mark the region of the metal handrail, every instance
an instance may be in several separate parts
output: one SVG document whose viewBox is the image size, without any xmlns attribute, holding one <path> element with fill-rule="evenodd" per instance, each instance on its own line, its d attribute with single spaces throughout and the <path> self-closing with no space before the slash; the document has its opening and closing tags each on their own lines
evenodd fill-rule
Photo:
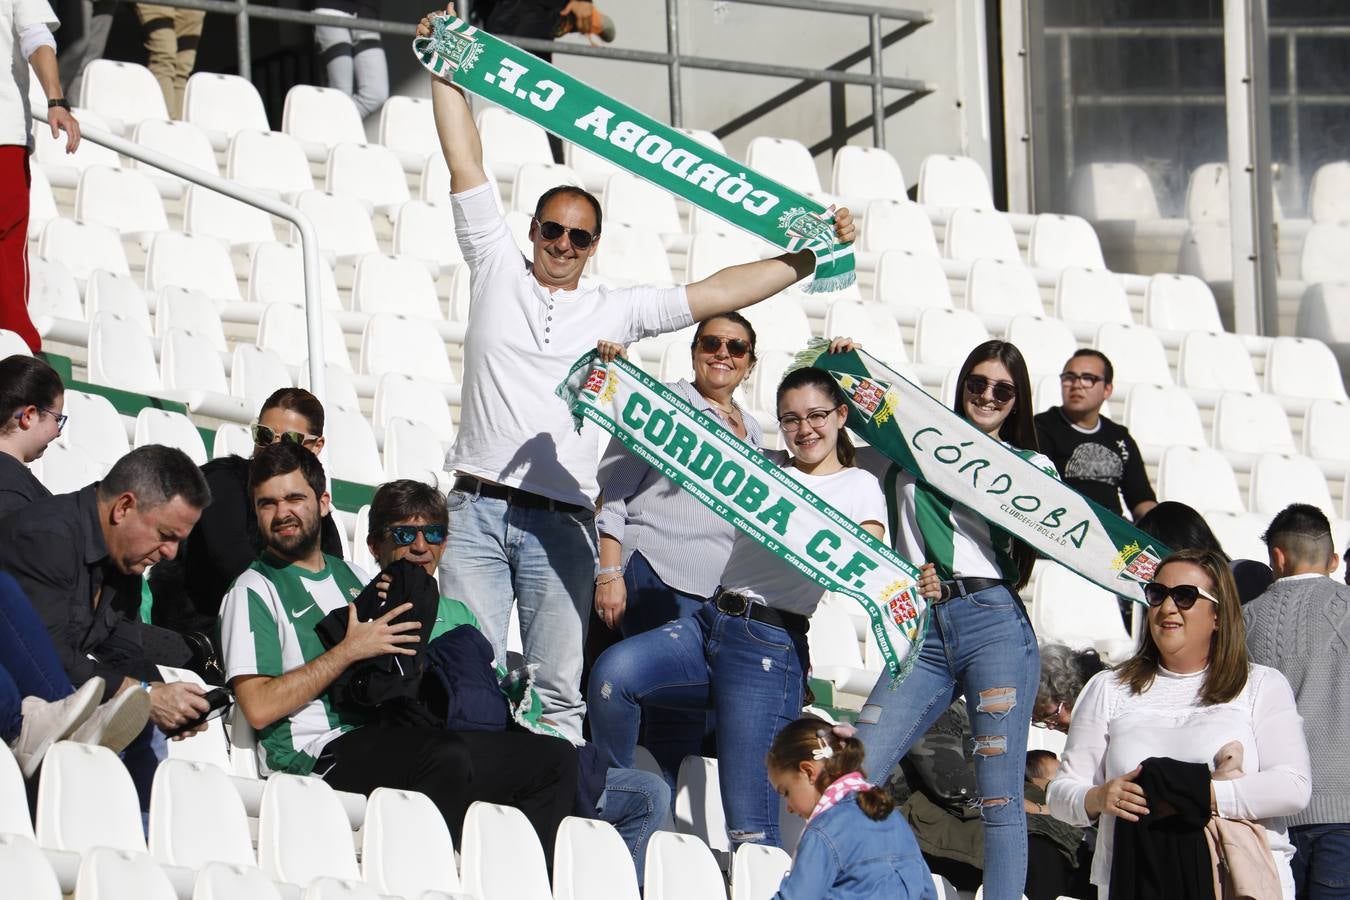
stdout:
<svg viewBox="0 0 1350 900">
<path fill-rule="evenodd" d="M 852 2 L 817 2 L 813 0 L 729 0 L 735 3 L 827 13 L 867 18 L 869 29 L 867 54 L 871 62 L 870 74 L 685 55 L 679 51 L 678 0 L 665 0 L 667 51 L 662 52 L 511 36 L 511 42 L 525 50 L 660 65 L 667 68 L 671 124 L 680 128 L 683 124 L 679 71 L 686 68 L 795 79 L 816 83 L 837 83 L 871 87 L 873 139 L 875 146 L 884 147 L 884 122 L 886 114 L 883 92 L 887 88 L 925 95 L 936 90 L 930 83 L 919 79 L 883 76 L 881 69 L 882 20 L 899 20 L 918 26 L 932 22 L 931 13 Z M 238 75 L 250 80 L 252 58 L 249 23 L 252 18 L 306 25 L 326 25 L 367 30 L 412 38 L 416 26 L 402 21 L 334 16 L 259 4 L 244 0 L 165 0 L 164 5 L 224 14 L 235 17 Z"/>
<path fill-rule="evenodd" d="M 296 207 L 266 193 L 226 179 L 95 127 L 80 124 L 81 140 L 87 140 L 196 184 L 213 190 L 290 222 L 298 231 L 300 238 L 305 299 L 304 305 L 307 334 L 310 390 L 322 404 L 326 394 L 325 347 L 323 337 L 323 312 L 319 275 L 320 252 L 317 234 L 311 221 Z M 33 110 L 34 120 L 47 124 L 48 119 L 46 110 Z"/>
</svg>

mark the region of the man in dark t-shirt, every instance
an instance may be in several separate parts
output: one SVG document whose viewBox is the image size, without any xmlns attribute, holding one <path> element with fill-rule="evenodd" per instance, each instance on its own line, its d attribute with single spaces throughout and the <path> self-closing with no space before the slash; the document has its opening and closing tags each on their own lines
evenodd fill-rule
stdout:
<svg viewBox="0 0 1350 900">
<path fill-rule="evenodd" d="M 1100 409 L 1113 392 L 1113 368 L 1108 358 L 1098 350 L 1078 350 L 1069 360 L 1061 375 L 1062 404 L 1034 417 L 1040 448 L 1054 463 L 1064 481 L 1085 496 L 1117 514 L 1122 514 L 1121 498 L 1135 520 L 1156 505 L 1156 496 L 1147 478 L 1142 457 L 1134 440 L 1125 428 L 1100 414 Z"/>
</svg>

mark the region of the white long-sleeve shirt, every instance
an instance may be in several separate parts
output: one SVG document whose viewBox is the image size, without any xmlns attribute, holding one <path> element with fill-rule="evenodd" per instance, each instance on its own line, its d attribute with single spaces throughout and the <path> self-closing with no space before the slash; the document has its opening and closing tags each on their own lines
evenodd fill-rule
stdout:
<svg viewBox="0 0 1350 900">
<path fill-rule="evenodd" d="M 1283 817 L 1296 814 L 1308 803 L 1311 789 L 1310 762 L 1300 716 L 1287 680 L 1276 670 L 1252 664 L 1245 687 L 1236 698 L 1224 704 L 1201 706 L 1199 699 L 1205 672 L 1182 675 L 1160 668 L 1151 688 L 1137 695 L 1110 670 L 1092 677 L 1074 705 L 1071 726 L 1058 775 L 1046 791 L 1051 815 L 1081 828 L 1093 824 L 1086 811 L 1086 796 L 1091 788 L 1129 772 L 1149 757 L 1166 757 L 1186 762 L 1212 763 L 1214 754 L 1227 742 L 1237 740 L 1243 744 L 1243 778 L 1213 782 L 1218 811 L 1221 816 L 1259 821 L 1265 828 L 1287 900 L 1295 899 L 1290 863 L 1294 850 L 1287 837 Z M 1101 818 L 1090 880 L 1099 887 L 1099 900 L 1108 898 L 1114 830 L 1110 817 Z"/>
</svg>

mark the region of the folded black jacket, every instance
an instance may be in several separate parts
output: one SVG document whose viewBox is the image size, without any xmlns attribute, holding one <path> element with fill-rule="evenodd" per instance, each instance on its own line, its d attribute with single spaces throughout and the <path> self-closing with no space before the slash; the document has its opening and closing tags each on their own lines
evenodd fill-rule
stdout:
<svg viewBox="0 0 1350 900">
<path fill-rule="evenodd" d="M 1214 900 L 1212 858 L 1203 830 L 1210 817 L 1210 771 L 1204 763 L 1186 763 L 1168 758 L 1148 758 L 1134 782 L 1143 788 L 1150 812 L 1136 823 L 1115 817 L 1114 845 L 1110 879 L 1111 900 Z M 1175 815 L 1162 815 L 1159 811 L 1166 804 L 1175 810 Z"/>
</svg>

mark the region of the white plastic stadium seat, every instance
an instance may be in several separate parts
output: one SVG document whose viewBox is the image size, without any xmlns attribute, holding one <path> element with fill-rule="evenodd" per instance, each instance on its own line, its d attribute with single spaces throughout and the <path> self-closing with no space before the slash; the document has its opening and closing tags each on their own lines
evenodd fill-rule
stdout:
<svg viewBox="0 0 1350 900">
<path fill-rule="evenodd" d="M 58 218 L 48 223 L 39 240 L 39 255 L 50 260 L 58 260 L 65 264 L 77 281 L 85 281 L 94 270 L 102 269 L 121 275 L 130 274 L 130 269 L 120 237 L 115 229 L 104 225 L 78 223 L 70 219 Z"/>
<path fill-rule="evenodd" d="M 137 795 L 129 773 L 116 754 L 104 747 L 63 741 L 53 745 L 44 758 L 42 776 L 39 783 L 36 822 L 36 836 L 40 846 L 86 854 L 95 846 L 145 853 L 146 847 Z"/>
<path fill-rule="evenodd" d="M 398 372 L 388 372 L 380 377 L 376 390 L 371 419 L 378 429 L 387 427 L 390 420 L 398 417 L 416 420 L 430 428 L 440 442 L 447 444 L 453 442 L 456 430 L 448 403 L 443 393 L 435 383 L 414 378 Z"/>
<path fill-rule="evenodd" d="M 244 342 L 235 345 L 230 373 L 232 395 L 244 399 L 249 407 L 258 408 L 278 388 L 295 386 L 285 365 L 275 353 Z"/>
<path fill-rule="evenodd" d="M 823 190 L 814 160 L 805 146 L 796 140 L 761 136 L 750 139 L 746 153 L 746 165 L 800 193 L 807 194 L 822 194 Z"/>
<path fill-rule="evenodd" d="M 878 260 L 874 277 L 873 298 L 887 304 L 892 310 L 912 313 L 922 308 L 933 307 L 951 309 L 953 305 L 950 288 L 942 261 L 935 255 L 920 254 L 900 249 L 892 249 L 884 252 Z"/>
<path fill-rule="evenodd" d="M 390 420 L 384 431 L 383 472 L 384 480 L 408 478 L 434 485 L 438 484 L 444 471 L 446 453 L 445 447 L 431 430 L 419 421 L 398 417 Z"/>
<path fill-rule="evenodd" d="M 865 344 L 867 351 L 893 368 L 907 367 L 908 361 L 903 342 L 901 330 L 890 309 L 883 304 L 873 301 L 838 300 L 827 309 L 825 324 L 825 338 L 850 336 Z"/>
<path fill-rule="evenodd" d="M 1326 478 L 1317 464 L 1307 457 L 1293 455 L 1267 454 L 1260 457 L 1253 466 L 1250 478 L 1250 508 L 1255 513 L 1272 516 L 1293 502 L 1315 505 L 1331 519 L 1337 518 Z"/>
<path fill-rule="evenodd" d="M 6 329 L 0 329 L 0 360 L 12 355 L 33 356 L 32 351 L 21 336 L 14 332 Z"/>
<path fill-rule="evenodd" d="M 395 95 L 389 98 L 381 109 L 379 123 L 379 143 L 397 154 L 405 169 L 410 172 L 419 172 L 427 156 L 440 150 L 430 99 Z"/>
<path fill-rule="evenodd" d="M 65 150 L 67 137 L 63 131 L 58 138 L 52 138 L 49 128 L 34 128 L 35 157 L 52 185 L 56 187 L 72 188 L 76 186 L 81 170 L 92 165 L 120 166 L 120 159 L 115 151 L 89 140 L 81 140 L 74 154 L 67 154 Z M 71 111 L 82 125 L 104 129 L 108 128 L 107 123 L 94 112 L 77 108 Z"/>
<path fill-rule="evenodd" d="M 892 249 L 906 250 L 918 254 L 935 257 L 940 255 L 932 224 L 924 208 L 905 199 L 895 200 L 874 200 L 867 204 L 862 224 L 861 246 L 872 252 L 880 254 Z"/>
<path fill-rule="evenodd" d="M 1072 332 L 1062 320 L 1028 315 L 1017 315 L 1008 322 L 1005 334 L 1006 339 L 1021 349 L 1030 375 L 1035 377 L 1059 374 L 1078 347 Z"/>
<path fill-rule="evenodd" d="M 248 300 L 253 303 L 264 304 L 280 302 L 304 306 L 303 249 L 296 243 L 267 242 L 257 246 L 252 254 L 248 284 Z M 328 310 L 342 309 L 332 266 L 321 257 L 318 261 L 320 288 L 324 308 Z"/>
<path fill-rule="evenodd" d="M 832 172 L 832 193 L 847 203 L 852 203 L 881 200 L 902 201 L 907 199 L 906 187 L 902 171 L 896 158 L 884 149 L 852 145 L 841 148 L 835 153 Z"/>
<path fill-rule="evenodd" d="M 359 411 L 329 407 L 325 421 L 326 445 L 328 460 L 328 471 L 333 477 L 364 484 L 378 484 L 383 482 L 383 469 L 374 435 L 367 420 Z"/>
<path fill-rule="evenodd" d="M 605 191 L 608 179 L 615 174 L 624 173 L 624 171 L 604 158 L 583 149 L 571 143 L 564 143 L 564 161 L 578 176 L 586 188 L 593 192 Z"/>
<path fill-rule="evenodd" d="M 428 261 L 445 268 L 463 263 L 463 256 L 453 231 L 453 215 L 449 207 L 444 205 L 439 206 L 420 201 L 410 201 L 401 205 L 394 220 L 393 251 L 396 255 Z"/>
<path fill-rule="evenodd" d="M 1054 214 L 1042 214 L 1037 216 L 1031 228 L 1027 252 L 1029 265 L 1040 268 L 1057 269 L 1070 266 L 1103 270 L 1107 268 L 1097 234 L 1089 222 L 1079 217 Z"/>
<path fill-rule="evenodd" d="M 321 249 L 341 259 L 348 259 L 379 250 L 370 216 L 361 202 L 351 197 L 340 197 L 324 191 L 302 191 L 294 203 L 314 223 Z M 292 225 L 292 240 L 298 243 L 299 237 Z"/>
<path fill-rule="evenodd" d="M 690 239 L 686 267 L 686 280 L 690 282 L 699 281 L 727 267 L 755 261 L 761 258 L 762 242 L 748 234 L 737 230 L 727 232 L 710 230 L 697 233 Z"/>
<path fill-rule="evenodd" d="M 325 391 L 324 403 L 360 410 L 361 406 L 351 371 L 326 362 L 324 371 Z M 310 382 L 307 357 L 299 367 L 298 386 L 310 390 Z"/>
<path fill-rule="evenodd" d="M 607 227 L 610 223 L 634 225 L 663 234 L 680 234 L 683 230 L 674 195 L 638 177 L 625 172 L 615 172 L 605 183 L 603 194 L 604 222 Z M 580 179 L 580 174 L 572 172 L 573 177 Z M 534 209 L 531 203 L 530 212 Z"/>
<path fill-rule="evenodd" d="M 103 396 L 67 389 L 65 397 L 65 412 L 70 418 L 56 442 L 63 447 L 80 452 L 105 468 L 109 467 L 130 450 L 129 438 L 121 417 L 110 401 Z"/>
<path fill-rule="evenodd" d="M 241 299 L 229 252 L 223 244 L 212 238 L 190 236 L 179 232 L 168 231 L 157 234 L 151 244 L 145 265 L 145 287 L 153 292 L 169 285 L 198 291 L 217 300 L 236 301 Z"/>
<path fill-rule="evenodd" d="M 74 449 L 57 444 L 50 445 L 42 457 L 29 466 L 34 474 L 45 487 L 54 494 L 76 491 L 102 478 L 111 465 L 96 459 L 82 450 Z"/>
<path fill-rule="evenodd" d="M 398 205 L 410 199 L 406 176 L 398 157 L 390 150 L 377 144 L 340 143 L 329 152 L 325 189 L 337 195 L 356 197 L 385 213 L 391 218 Z"/>
<path fill-rule="evenodd" d="M 315 187 L 309 163 L 299 142 L 286 133 L 247 129 L 235 133 L 229 143 L 226 161 L 226 177 L 252 187 L 292 195 Z"/>
<path fill-rule="evenodd" d="M 131 275 L 120 275 L 103 270 L 97 270 L 91 273 L 86 286 L 85 299 L 86 314 L 91 321 L 100 312 L 116 313 L 135 325 L 147 334 L 151 333 L 151 322 L 146 292 Z"/>
<path fill-rule="evenodd" d="M 282 130 L 302 143 L 311 161 L 323 161 L 331 149 L 341 143 L 366 144 L 366 138 L 360 115 L 351 97 L 340 90 L 297 83 L 288 91 L 284 102 Z"/>
<path fill-rule="evenodd" d="M 28 900 L 61 900 L 62 892 L 57 878 L 44 854 L 31 837 L 24 834 L 0 833 L 0 872 L 4 873 L 6 890 L 11 896 L 24 898 Z M 24 800 L 22 793 L 18 799 Z"/>
<path fill-rule="evenodd" d="M 275 240 L 275 233 L 270 215 L 263 210 L 198 185 L 188 185 L 183 194 L 183 213 L 184 231 L 191 235 L 212 237 L 234 246 L 258 244 Z"/>
<path fill-rule="evenodd" d="M 811 336 L 809 321 L 802 307 L 791 294 L 780 294 L 741 310 L 743 314 L 752 324 L 757 334 L 757 351 L 761 354 L 767 350 L 778 350 L 794 354 L 804 349 Z"/>
<path fill-rule="evenodd" d="M 1145 322 L 1154 329 L 1166 331 L 1194 331 L 1221 332 L 1223 327 L 1213 294 L 1205 282 L 1193 276 L 1159 273 L 1151 277 L 1145 290 Z"/>
<path fill-rule="evenodd" d="M 1252 363 L 1251 356 L 1237 335 L 1226 333 L 1191 332 L 1183 339 L 1178 357 L 1178 381 L 1187 388 L 1222 391 L 1231 390 L 1253 393 L 1261 391 Z"/>
<path fill-rule="evenodd" d="M 1222 451 L 1250 454 L 1275 453 L 1293 454 L 1297 452 L 1287 415 L 1276 398 L 1268 394 L 1251 394 L 1236 392 L 1226 392 L 1220 396 L 1215 408 L 1213 427 L 1215 447 Z"/>
<path fill-rule="evenodd" d="M 159 83 L 149 69 L 141 65 L 107 59 L 96 59 L 87 64 L 82 73 L 81 106 L 93 110 L 106 121 L 113 132 L 129 137 L 137 124 L 146 119 L 170 119 Z"/>
<path fill-rule="evenodd" d="M 247 458 L 253 453 L 254 445 L 251 437 L 244 426 L 232 423 L 224 423 L 216 431 L 212 449 L 212 459 L 218 459 L 226 456 L 235 455 Z M 231 762 L 232 771 L 235 762 L 232 757 Z"/>
<path fill-rule="evenodd" d="M 123 235 L 164 231 L 168 228 L 168 222 L 160 195 L 153 182 L 143 173 L 128 169 L 118 169 L 102 166 L 91 166 L 82 172 L 76 193 L 75 208 L 76 219 L 81 222 L 102 224 L 114 228 Z"/>
<path fill-rule="evenodd" d="M 215 301 L 203 293 L 173 286 L 167 286 L 158 291 L 156 305 L 156 333 L 163 338 L 172 329 L 189 331 L 208 341 L 215 350 L 224 353 L 227 349 L 222 320 Z"/>
<path fill-rule="evenodd" d="M 989 334 L 984 325 L 976 314 L 968 310 L 929 308 L 920 312 L 915 332 L 914 360 L 919 363 L 949 367 L 959 366 L 975 346 L 989 339 Z"/>
<path fill-rule="evenodd" d="M 196 465 L 204 465 L 208 459 L 203 439 L 188 417 L 180 413 L 145 406 L 137 415 L 135 429 L 134 446 L 139 447 L 148 444 L 160 444 L 178 448 L 188 455 Z"/>
<path fill-rule="evenodd" d="M 732 900 L 770 900 L 778 891 L 779 886 L 791 867 L 792 859 L 785 851 L 777 847 L 755 844 L 742 844 L 735 852 L 732 864 L 731 893 Z"/>
<path fill-rule="evenodd" d="M 1187 504 L 1203 514 L 1214 512 L 1240 514 L 1246 511 L 1232 468 L 1224 456 L 1218 451 L 1211 449 L 1174 446 L 1165 450 L 1158 468 L 1157 490 L 1160 500 L 1173 500 Z"/>
<path fill-rule="evenodd" d="M 81 863 L 73 900 L 125 900 L 133 897 L 137 900 L 176 900 L 175 888 L 164 872 L 147 853 L 96 846 L 85 855 Z"/>
<path fill-rule="evenodd" d="M 1055 295 L 1055 316 L 1068 321 L 1097 324 L 1109 322 L 1131 325 L 1134 321 L 1125 289 L 1119 278 L 1104 269 L 1089 269 L 1070 267 L 1062 271 L 1057 281 Z"/>
<path fill-rule="evenodd" d="M 378 376 L 388 372 L 399 372 L 436 383 L 453 383 L 457 381 L 451 368 L 445 345 L 436 330 L 428 328 L 425 321 L 386 314 L 378 314 L 371 317 L 362 334 L 360 358 L 360 373 Z"/>
<path fill-rule="evenodd" d="M 580 186 L 580 179 L 565 165 L 537 162 L 523 163 L 517 170 L 512 183 L 510 209 L 533 216 L 539 197 L 548 190 L 559 185 Z"/>
<path fill-rule="evenodd" d="M 282 900 L 277 887 L 268 877 L 255 867 L 213 862 L 201 867 L 194 886 L 193 900 Z"/>
<path fill-rule="evenodd" d="M 657 233 L 648 229 L 627 225 L 606 223 L 599 244 L 590 264 L 595 275 L 617 284 L 627 285 L 636 284 L 671 285 L 674 279 L 664 245 Z"/>
<path fill-rule="evenodd" d="M 464 816 L 461 882 L 465 893 L 482 898 L 511 898 L 515 900 L 552 900 L 543 852 L 536 833 L 523 814 L 515 808 L 475 801 Z"/>
<path fill-rule="evenodd" d="M 1309 212 L 1314 222 L 1328 222 L 1332 223 L 1350 221 L 1350 162 L 1343 160 L 1323 164 L 1317 169 L 1312 178 L 1309 189 Z"/>
<path fill-rule="evenodd" d="M 260 868 L 275 880 L 306 886 L 318 877 L 359 878 L 350 824 L 342 805 L 331 788 L 322 779 L 275 773 L 267 779 L 262 798 L 257 845 Z"/>
<path fill-rule="evenodd" d="M 379 896 L 374 889 L 360 881 L 323 877 L 311 882 L 304 895 L 304 900 L 379 900 Z"/>
<path fill-rule="evenodd" d="M 224 149 L 233 135 L 243 130 L 266 132 L 270 129 L 265 108 L 256 87 L 248 80 L 239 76 L 196 71 L 187 81 L 184 99 L 183 119 L 204 130 L 217 150 Z"/>
<path fill-rule="evenodd" d="M 1313 401 L 1305 413 L 1303 428 L 1303 453 L 1316 459 L 1345 460 L 1350 461 L 1350 404 L 1323 400 Z"/>
<path fill-rule="evenodd" d="M 103 312 L 95 315 L 90 322 L 88 349 L 88 378 L 92 383 L 140 393 L 159 393 L 163 388 L 150 334 L 141 325 L 116 313 Z"/>
<path fill-rule="evenodd" d="M 1131 384 L 1155 384 L 1167 386 L 1174 383 L 1162 343 L 1152 330 L 1139 326 L 1114 323 L 1105 323 L 1099 329 L 1093 346 L 1113 361 L 1115 383 Z"/>
<path fill-rule="evenodd" d="M 984 171 L 976 161 L 967 156 L 934 155 L 926 156 L 921 165 L 918 188 L 918 202 L 927 207 L 950 208 L 963 207 L 982 210 L 994 210 L 994 205 L 988 179 Z"/>
<path fill-rule="evenodd" d="M 209 138 L 204 131 L 187 121 L 145 120 L 135 127 L 134 142 L 147 149 L 153 150 L 213 175 L 219 175 L 219 166 Z M 132 168 L 148 176 L 163 196 L 175 198 L 180 196 L 188 183 L 178 177 L 139 160 L 133 160 Z"/>
<path fill-rule="evenodd" d="M 513 177 L 520 166 L 531 162 L 549 164 L 554 163 L 546 130 L 497 106 L 486 106 L 477 116 L 477 124 L 482 143 L 484 160 L 499 177 L 509 174 Z"/>
<path fill-rule="evenodd" d="M 644 900 L 726 900 L 725 883 L 716 861 L 707 846 L 694 837 L 666 832 L 656 832 L 649 842 L 646 858 Z"/>
<path fill-rule="evenodd" d="M 1032 272 L 1018 261 L 1008 261 L 991 258 L 980 258 L 971 264 L 966 281 L 966 306 L 978 315 L 1015 316 L 1043 316 L 1044 310 L 1039 287 Z"/>
<path fill-rule="evenodd" d="M 1277 337 L 1267 350 L 1265 376 L 1266 390 L 1279 396 L 1340 401 L 1348 400 L 1337 361 L 1327 346 L 1319 340 L 1290 337 Z"/>
<path fill-rule="evenodd" d="M 31 240 L 38 238 L 46 224 L 60 215 L 53 194 L 51 183 L 44 169 L 40 165 L 30 167 L 31 181 L 29 192 L 29 215 L 27 236 Z"/>
<path fill-rule="evenodd" d="M 265 307 L 258 326 L 257 347 L 272 351 L 288 366 L 299 366 L 307 360 L 308 354 L 306 313 L 303 308 L 286 303 L 275 303 Z M 343 333 L 339 324 L 331 314 L 324 313 L 322 327 L 326 363 L 346 372 L 351 372 L 352 368 Z"/>
<path fill-rule="evenodd" d="M 1229 208 L 1229 180 L 1227 163 L 1204 163 L 1193 170 L 1188 181 L 1185 203 L 1185 216 L 1192 222 L 1205 222 L 1228 223 L 1230 219 Z M 1273 194 L 1273 216 L 1277 221 L 1283 218 L 1278 192 Z"/>
<path fill-rule="evenodd" d="M 439 320 L 444 318 L 434 282 L 426 267 L 415 260 L 379 253 L 362 256 L 357 264 L 352 287 L 352 304 L 355 311 L 369 313 L 385 313 Z"/>
<path fill-rule="evenodd" d="M 1004 214 L 991 209 L 960 208 L 953 211 L 947 225 L 944 246 L 944 256 L 953 260 L 971 261 L 982 258 L 992 258 L 1021 264 L 1022 258 L 1012 226 Z"/>
<path fill-rule="evenodd" d="M 1123 624 L 1116 595 L 1092 583 L 1063 567 L 1047 561 L 1041 563 L 1035 587 L 1032 606 L 1033 626 L 1041 640 L 1066 644 L 1076 649 L 1094 648 L 1110 663 L 1120 663 L 1132 653 L 1134 644 Z"/>
<path fill-rule="evenodd" d="M 1300 279 L 1309 282 L 1340 282 L 1350 280 L 1350 222 L 1319 223 L 1312 226 L 1305 235 L 1300 254 Z"/>
<path fill-rule="evenodd" d="M 257 863 L 244 804 L 228 773 L 210 764 L 169 758 L 156 768 L 151 795 L 149 848 L 152 854 L 162 863 L 199 869 L 212 861 L 254 867 Z"/>
<path fill-rule="evenodd" d="M 566 817 L 557 831 L 553 872 L 554 900 L 639 900 L 640 895 L 631 853 L 613 826 L 601 820 Z"/>
<path fill-rule="evenodd" d="M 1130 391 L 1125 403 L 1124 424 L 1139 444 L 1163 447 L 1171 445 L 1203 448 L 1208 445 L 1199 411 L 1190 395 L 1185 389 L 1176 387 L 1141 384 Z"/>
<path fill-rule="evenodd" d="M 427 797 L 417 792 L 378 788 L 369 797 L 362 833 L 362 862 L 364 879 L 381 893 L 414 898 L 429 890 L 452 892 L 460 890 L 460 879 L 455 867 L 454 847 L 443 817 Z"/>
<path fill-rule="evenodd" d="M 1161 215 L 1155 191 L 1147 173 L 1139 165 L 1123 162 L 1103 162 L 1077 166 L 1071 178 L 1069 207 L 1075 213 L 1091 221 L 1114 220 L 1157 220 Z"/>
<path fill-rule="evenodd" d="M 731 848 L 721 797 L 718 763 L 716 759 L 690 755 L 685 757 L 680 764 L 673 806 L 673 816 L 675 827 L 680 833 L 694 836 L 704 845 L 718 851 L 729 852 Z M 650 891 L 651 882 L 650 854 L 645 878 Z"/>
<path fill-rule="evenodd" d="M 34 254 L 29 257 L 30 284 L 29 291 L 29 311 L 35 322 L 42 316 L 74 320 L 84 320 L 85 316 L 81 301 L 79 288 L 69 268 L 60 261 L 44 259 Z"/>
</svg>

